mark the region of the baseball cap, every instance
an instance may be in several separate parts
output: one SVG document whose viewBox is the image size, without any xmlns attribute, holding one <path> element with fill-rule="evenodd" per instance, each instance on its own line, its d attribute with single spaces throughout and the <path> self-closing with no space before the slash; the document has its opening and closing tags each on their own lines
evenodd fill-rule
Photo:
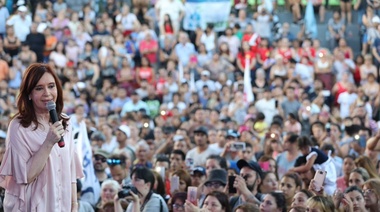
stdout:
<svg viewBox="0 0 380 212">
<path fill-rule="evenodd" d="M 106 151 L 102 149 L 98 149 L 94 154 L 95 155 L 93 156 L 98 155 L 105 157 L 107 160 L 109 158 L 110 154 Z"/>
<path fill-rule="evenodd" d="M 227 133 L 226 138 L 230 137 L 237 138 L 239 137 L 239 135 L 237 131 L 231 129 L 227 131 Z"/>
<path fill-rule="evenodd" d="M 259 164 L 253 161 L 252 160 L 248 161 L 241 159 L 237 162 L 237 165 L 240 170 L 244 167 L 248 167 L 258 173 L 261 178 L 262 176 L 262 170 Z"/>
<path fill-rule="evenodd" d="M 208 129 L 206 127 L 202 126 L 200 127 L 199 127 L 193 131 L 195 132 L 193 133 L 202 133 L 206 135 L 208 135 Z"/>
<path fill-rule="evenodd" d="M 181 135 L 174 135 L 173 140 L 174 142 L 179 141 L 184 139 L 185 138 Z"/>
<path fill-rule="evenodd" d="M 18 7 L 18 11 L 23 12 L 27 12 L 28 8 L 27 10 L 27 7 L 22 5 L 23 6 Z"/>
<path fill-rule="evenodd" d="M 198 166 L 194 168 L 191 170 L 191 175 L 193 175 L 197 172 L 201 174 L 202 175 L 206 175 L 206 169 L 205 168 L 201 166 Z"/>
<path fill-rule="evenodd" d="M 118 130 L 122 131 L 129 139 L 130 135 L 130 128 L 126 125 L 123 125 L 119 126 Z"/>
<path fill-rule="evenodd" d="M 94 132 L 91 136 L 91 140 L 100 141 L 104 141 L 106 140 L 105 136 L 102 132 L 98 131 Z"/>
<path fill-rule="evenodd" d="M 223 169 L 214 169 L 212 170 L 211 170 L 207 179 L 205 182 L 205 184 L 212 182 L 219 182 L 226 186 L 227 182 L 227 171 Z"/>
<path fill-rule="evenodd" d="M 201 73 L 201 75 L 208 76 L 210 76 L 210 72 L 207 70 L 203 70 Z"/>
</svg>

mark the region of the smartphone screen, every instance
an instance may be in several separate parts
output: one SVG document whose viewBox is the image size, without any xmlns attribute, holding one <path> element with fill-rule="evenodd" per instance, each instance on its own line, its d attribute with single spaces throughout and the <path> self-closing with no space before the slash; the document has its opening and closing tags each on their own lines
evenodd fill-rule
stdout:
<svg viewBox="0 0 380 212">
<path fill-rule="evenodd" d="M 234 188 L 234 184 L 236 177 L 237 176 L 230 175 L 232 176 L 228 176 L 228 190 L 230 194 L 234 194 L 238 192 L 237 191 L 235 187 Z"/>
<path fill-rule="evenodd" d="M 197 190 L 198 188 L 193 186 L 189 186 L 188 189 L 187 196 L 187 200 L 194 204 L 196 207 L 197 205 Z"/>
<path fill-rule="evenodd" d="M 170 191 L 172 194 L 177 190 L 178 192 L 179 188 L 179 177 L 177 176 L 172 176 L 170 180 Z"/>
</svg>

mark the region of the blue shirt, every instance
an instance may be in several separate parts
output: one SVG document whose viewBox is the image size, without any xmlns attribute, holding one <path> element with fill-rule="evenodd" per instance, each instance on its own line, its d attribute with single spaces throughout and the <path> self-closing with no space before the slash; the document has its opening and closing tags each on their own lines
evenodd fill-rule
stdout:
<svg viewBox="0 0 380 212">
<path fill-rule="evenodd" d="M 193 44 L 189 42 L 184 45 L 182 43 L 178 43 L 175 47 L 175 51 L 177 55 L 183 66 L 187 66 L 188 62 L 189 62 L 190 58 L 191 55 L 195 54 L 195 48 Z"/>
</svg>

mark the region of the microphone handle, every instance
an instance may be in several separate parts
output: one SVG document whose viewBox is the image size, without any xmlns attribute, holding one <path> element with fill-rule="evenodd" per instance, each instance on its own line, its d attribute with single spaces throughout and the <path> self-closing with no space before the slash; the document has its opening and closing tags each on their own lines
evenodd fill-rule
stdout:
<svg viewBox="0 0 380 212">
<path fill-rule="evenodd" d="M 61 149 L 62 148 L 65 146 L 65 143 L 62 136 L 58 143 L 58 145 Z"/>
</svg>

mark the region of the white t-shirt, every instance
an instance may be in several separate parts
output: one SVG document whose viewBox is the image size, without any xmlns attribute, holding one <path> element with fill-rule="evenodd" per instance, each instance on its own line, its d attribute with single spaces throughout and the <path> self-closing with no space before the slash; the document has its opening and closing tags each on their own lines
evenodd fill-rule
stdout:
<svg viewBox="0 0 380 212">
<path fill-rule="evenodd" d="M 350 116 L 350 105 L 355 102 L 355 101 L 357 98 L 358 97 L 356 93 L 352 93 L 350 94 L 347 92 L 345 92 L 340 94 L 337 101 L 340 105 L 340 115 L 342 119 L 346 118 L 346 117 Z"/>
<path fill-rule="evenodd" d="M 129 15 L 124 16 L 121 14 L 117 15 L 116 18 L 116 22 L 120 22 L 124 28 L 124 30 L 133 30 L 134 26 L 134 24 L 137 19 L 136 15 L 132 13 L 127 14 Z"/>
<path fill-rule="evenodd" d="M 211 147 L 211 146 L 207 146 L 209 147 L 204 151 L 201 153 L 198 152 L 198 148 L 196 147 L 190 150 L 186 155 L 186 160 L 190 158 L 192 158 L 194 162 L 193 166 L 205 166 L 207 158 L 211 155 L 218 155 L 218 151 Z"/>
<path fill-rule="evenodd" d="M 185 8 L 182 2 L 177 0 L 159 0 L 156 5 L 155 8 L 160 10 L 160 13 L 158 14 L 160 18 L 160 22 L 163 23 L 165 14 L 169 14 L 170 17 L 173 24 L 173 25 L 177 25 L 178 23 L 177 24 L 179 17 L 180 13 L 185 11 Z"/>
</svg>

